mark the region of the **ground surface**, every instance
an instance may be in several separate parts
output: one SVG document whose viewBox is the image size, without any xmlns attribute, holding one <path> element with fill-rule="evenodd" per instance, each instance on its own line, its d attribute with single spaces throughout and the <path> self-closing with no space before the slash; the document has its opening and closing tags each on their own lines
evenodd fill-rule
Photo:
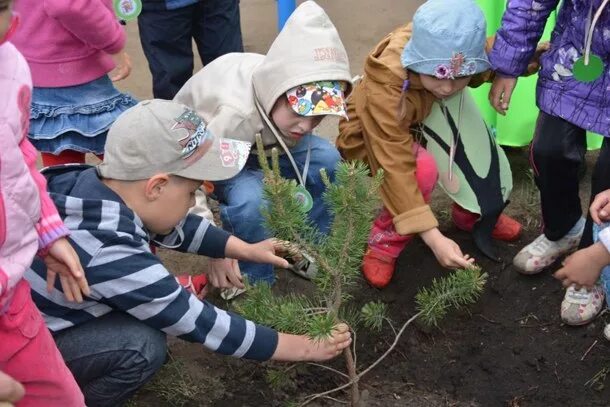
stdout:
<svg viewBox="0 0 610 407">
<path fill-rule="evenodd" d="M 469 312 L 450 316 L 439 329 L 427 330 L 417 327 L 407 331 L 390 357 L 365 377 L 362 386 L 368 393 L 370 406 L 439 406 L 452 405 L 501 406 L 610 405 L 610 390 L 584 384 L 605 367 L 610 368 L 610 347 L 600 334 L 604 324 L 604 315 L 587 327 L 573 328 L 561 325 L 558 308 L 564 293 L 549 272 L 527 277 L 519 275 L 510 264 L 512 256 L 539 233 L 537 196 L 527 169 L 525 151 L 513 151 L 509 154 L 515 177 L 515 186 L 509 211 L 527 226 L 521 241 L 501 247 L 503 263 L 497 265 L 478 256 L 479 263 L 489 275 L 489 282 L 481 299 Z M 152 384 L 140 392 L 129 404 L 136 406 L 190 405 L 195 406 L 284 406 L 289 401 L 330 388 L 342 381 L 336 374 L 313 366 L 291 368 L 280 376 L 294 377 L 292 384 L 282 389 L 271 386 L 266 378 L 271 370 L 288 368 L 281 365 L 265 365 L 222 358 L 205 351 L 199 346 L 171 340 L 171 360 Z M 376 0 L 320 0 L 339 29 L 349 54 L 354 74 L 361 72 L 365 54 L 382 36 L 396 26 L 408 20 L 420 1 Z M 416 240 L 402 253 L 394 280 L 384 291 L 375 290 L 362 283 L 356 295 L 357 303 L 379 298 L 389 305 L 391 318 L 398 327 L 414 312 L 413 298 L 418 289 L 430 283 L 431 279 L 445 274 L 426 247 Z M 264 52 L 276 34 L 275 2 L 271 0 L 242 0 L 242 22 L 246 51 Z M 140 98 L 151 98 L 150 75 L 140 47 L 135 24 L 130 24 L 128 49 L 134 62 L 134 73 L 119 86 Z M 387 326 L 380 336 L 361 331 L 357 346 L 359 367 L 365 367 L 387 348 L 394 336 Z M 442 224 L 441 229 L 458 242 L 468 252 L 477 255 L 468 234 L 455 230 L 448 217 L 449 201 L 437 190 L 433 198 L 435 210 Z M 165 253 L 161 254 L 174 272 L 198 272 L 205 266 L 198 257 Z M 282 292 L 311 290 L 309 283 L 282 272 L 276 289 Z M 328 120 L 319 131 L 332 139 L 336 133 L 336 123 Z M 328 399 L 322 405 L 342 405 Z M 340 359 L 332 365 L 339 369 L 343 368 Z M 588 195 L 584 184 L 583 197 Z M 226 306 L 221 300 L 216 305 Z"/>
</svg>

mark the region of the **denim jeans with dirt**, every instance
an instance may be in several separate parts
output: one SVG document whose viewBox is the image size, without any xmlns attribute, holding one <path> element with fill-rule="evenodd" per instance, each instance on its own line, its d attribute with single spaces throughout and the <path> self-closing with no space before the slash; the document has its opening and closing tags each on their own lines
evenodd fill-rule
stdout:
<svg viewBox="0 0 610 407">
<path fill-rule="evenodd" d="M 270 233 L 265 227 L 260 209 L 265 203 L 263 196 L 263 174 L 256 155 L 252 154 L 243 170 L 236 176 L 231 179 L 214 183 L 214 195 L 220 202 L 220 213 L 222 222 L 225 229 L 246 242 L 255 243 L 271 237 Z M 331 181 L 334 180 L 335 167 L 340 160 L 340 155 L 336 148 L 326 140 L 313 135 L 307 135 L 294 147 L 290 151 L 301 174 L 305 166 L 308 149 L 311 149 L 309 166 L 305 181 L 306 187 L 313 199 L 313 206 L 309 213 L 309 218 L 321 233 L 327 233 L 332 219 L 327 207 L 321 198 L 325 188 L 320 175 L 320 170 L 325 169 Z M 247 262 L 239 262 L 241 273 L 248 277 L 249 283 L 258 283 L 262 282 L 273 284 L 275 277 L 272 265 Z M 286 153 L 279 156 L 280 172 L 285 178 L 298 179 Z"/>
</svg>

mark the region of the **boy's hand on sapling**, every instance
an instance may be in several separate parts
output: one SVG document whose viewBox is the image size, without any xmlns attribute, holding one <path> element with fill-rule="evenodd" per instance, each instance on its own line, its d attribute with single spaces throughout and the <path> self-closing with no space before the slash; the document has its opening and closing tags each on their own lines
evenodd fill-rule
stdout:
<svg viewBox="0 0 610 407">
<path fill-rule="evenodd" d="M 596 195 L 590 207 L 590 213 L 593 221 L 597 224 L 601 224 L 602 222 L 610 220 L 610 190 L 606 190 Z"/>
<path fill-rule="evenodd" d="M 491 87 L 489 95 L 489 100 L 492 106 L 499 114 L 505 115 L 509 107 L 511 97 L 517 82 L 517 78 L 507 77 L 496 75 Z"/>
<path fill-rule="evenodd" d="M 598 242 L 589 247 L 577 251 L 568 257 L 563 261 L 562 268 L 557 271 L 554 275 L 556 279 L 561 280 L 564 287 L 568 287 L 574 285 L 578 289 L 582 287 L 592 288 L 599 278 L 602 268 L 610 263 L 610 254 L 604 246 L 604 245 Z"/>
<path fill-rule="evenodd" d="M 215 287 L 220 288 L 231 288 L 236 287 L 241 289 L 245 288 L 239 266 L 237 260 L 228 258 L 222 259 L 209 259 L 209 266 L 207 272 L 209 282 Z"/>
<path fill-rule="evenodd" d="M 83 301 L 83 295 L 87 296 L 91 293 L 78 256 L 66 238 L 60 238 L 51 245 L 49 251 L 43 258 L 47 268 L 47 290 L 51 293 L 58 275 L 59 277 L 65 297 L 69 301 L 75 301 L 79 303 Z"/>
<path fill-rule="evenodd" d="M 276 255 L 274 241 L 273 239 L 269 239 L 253 244 L 249 244 L 234 236 L 230 236 L 227 242 L 225 250 L 225 257 L 258 263 L 271 264 L 278 267 L 285 268 L 289 267 L 288 261 Z"/>
<path fill-rule="evenodd" d="M 305 335 L 296 335 L 279 333 L 278 345 L 272 359 L 279 361 L 323 361 L 331 359 L 339 355 L 344 349 L 350 345 L 352 341 L 349 327 L 342 323 L 335 326 L 331 336 L 325 339 L 319 340 L 314 340 Z"/>
<path fill-rule="evenodd" d="M 437 260 L 443 267 L 450 268 L 472 268 L 474 265 L 475 259 L 466 254 L 463 254 L 458 244 L 452 240 L 444 236 L 436 227 L 427 231 L 420 233 L 421 237 L 428 246 L 433 252 Z"/>
</svg>

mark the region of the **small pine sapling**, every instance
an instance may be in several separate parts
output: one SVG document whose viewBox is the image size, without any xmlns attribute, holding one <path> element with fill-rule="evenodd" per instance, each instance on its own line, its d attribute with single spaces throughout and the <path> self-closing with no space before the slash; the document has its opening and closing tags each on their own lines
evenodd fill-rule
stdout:
<svg viewBox="0 0 610 407">
<path fill-rule="evenodd" d="M 284 179 L 280 173 L 277 149 L 272 150 L 270 167 L 258 135 L 257 144 L 259 161 L 264 173 L 264 196 L 268 204 L 262 210 L 266 225 L 280 241 L 290 242 L 290 250 L 306 253 L 318 269 L 313 281 L 317 291 L 309 297 L 293 293 L 285 296 L 276 296 L 268 285 L 262 284 L 250 288 L 246 297 L 236 305 L 238 311 L 248 318 L 273 327 L 279 331 L 297 334 L 306 334 L 313 339 L 320 340 L 330 336 L 335 325 L 342 321 L 348 322 L 353 330 L 359 324 L 379 331 L 385 322 L 391 326 L 395 334 L 394 342 L 383 355 L 364 370 L 358 371 L 355 354 L 356 344 L 354 331 L 353 346 L 344 350 L 347 374 L 347 382 L 334 389 L 308 396 L 303 400 L 302 405 L 350 387 L 350 405 L 357 407 L 361 405 L 361 395 L 358 384 L 361 378 L 384 359 L 395 347 L 402 333 L 415 319 L 420 318 L 426 323 L 436 325 L 444 316 L 450 308 L 461 307 L 473 303 L 482 291 L 487 277 L 477 269 L 456 271 L 446 278 L 434 281 L 431 287 L 421 290 L 416 297 L 418 312 L 396 331 L 386 315 L 386 305 L 379 302 L 366 303 L 358 313 L 349 304 L 351 288 L 359 281 L 362 260 L 373 220 L 380 206 L 379 191 L 383 175 L 381 170 L 372 178 L 365 164 L 358 162 L 341 162 L 335 170 L 335 180 L 331 183 L 325 171 L 321 169 L 321 176 L 326 188 L 323 198 L 330 210 L 333 220 L 329 234 L 323 235 L 309 222 L 307 213 L 299 199 L 299 186 L 295 180 Z"/>
</svg>

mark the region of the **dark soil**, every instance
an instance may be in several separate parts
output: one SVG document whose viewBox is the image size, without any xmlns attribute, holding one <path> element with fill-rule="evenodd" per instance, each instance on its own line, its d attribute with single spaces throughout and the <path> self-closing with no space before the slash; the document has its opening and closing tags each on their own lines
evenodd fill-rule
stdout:
<svg viewBox="0 0 610 407">
<path fill-rule="evenodd" d="M 610 345 L 602 333 L 606 317 L 602 316 L 587 326 L 574 328 L 563 325 L 558 314 L 564 290 L 551 274 L 556 267 L 535 276 L 524 276 L 517 273 L 511 263 L 512 258 L 521 247 L 534 239 L 539 233 L 537 198 L 529 177 L 524 151 L 514 151 L 510 154 L 515 180 L 513 200 L 508 212 L 527 225 L 524 236 L 514 244 L 498 244 L 503 263 L 495 263 L 478 256 L 478 263 L 489 276 L 487 286 L 479 302 L 465 312 L 450 315 L 437 330 L 414 326 L 406 331 L 393 353 L 362 380 L 361 387 L 368 394 L 368 406 L 443 406 L 447 405 L 506 406 L 552 406 L 561 405 L 610 406 L 610 390 L 603 380 L 592 386 L 584 385 L 605 367 L 610 368 Z M 140 392 L 132 404 L 150 406 L 175 405 L 208 406 L 281 406 L 344 383 L 338 374 L 307 364 L 294 369 L 282 364 L 261 364 L 230 359 L 210 354 L 197 345 L 171 341 L 172 358 L 185 366 L 177 377 L 166 370 L 155 383 Z M 375 299 L 387 303 L 391 320 L 397 328 L 415 312 L 414 297 L 418 289 L 449 272 L 441 268 L 427 247 L 416 239 L 401 255 L 393 281 L 385 290 L 376 290 L 362 283 L 355 295 L 358 304 Z M 361 329 L 357 338 L 358 367 L 363 370 L 385 350 L 395 337 L 387 325 L 380 335 Z M 441 229 L 468 253 L 477 254 L 469 235 L 454 228 L 446 218 L 449 202 L 437 191 L 435 208 L 443 225 Z M 193 380 L 194 395 L 184 398 L 161 397 L 158 384 L 186 379 Z M 312 288 L 309 283 L 282 272 L 276 290 L 283 292 L 291 290 L 306 292 Z M 194 258 L 164 256 L 175 270 L 199 266 Z M 289 369 L 279 376 L 293 378 L 281 389 L 268 383 L 269 371 Z M 343 372 L 343 360 L 339 358 L 330 365 Z M 343 405 L 329 399 L 313 405 Z M 345 393 L 336 393 L 337 399 L 348 400 Z"/>
</svg>

